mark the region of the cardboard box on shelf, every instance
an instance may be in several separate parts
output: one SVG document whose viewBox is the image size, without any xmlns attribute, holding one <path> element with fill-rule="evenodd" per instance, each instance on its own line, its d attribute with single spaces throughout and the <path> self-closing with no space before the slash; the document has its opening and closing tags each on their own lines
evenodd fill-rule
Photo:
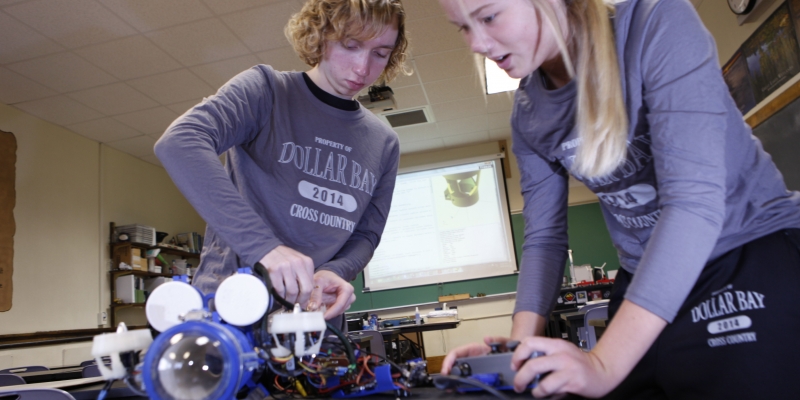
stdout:
<svg viewBox="0 0 800 400">
<path fill-rule="evenodd" d="M 120 263 L 124 262 L 132 267 L 133 270 L 147 271 L 147 258 L 143 256 L 141 248 L 134 248 L 131 244 L 123 244 L 121 245 L 116 245 L 113 252 L 114 268 L 119 270 Z"/>
</svg>

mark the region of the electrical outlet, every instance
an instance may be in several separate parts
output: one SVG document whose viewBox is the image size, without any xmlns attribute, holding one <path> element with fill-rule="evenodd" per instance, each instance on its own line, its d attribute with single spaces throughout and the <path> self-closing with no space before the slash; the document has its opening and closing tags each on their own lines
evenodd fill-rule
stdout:
<svg viewBox="0 0 800 400">
<path fill-rule="evenodd" d="M 97 324 L 100 325 L 106 325 L 108 322 L 108 316 L 106 311 L 102 311 L 97 314 Z"/>
</svg>

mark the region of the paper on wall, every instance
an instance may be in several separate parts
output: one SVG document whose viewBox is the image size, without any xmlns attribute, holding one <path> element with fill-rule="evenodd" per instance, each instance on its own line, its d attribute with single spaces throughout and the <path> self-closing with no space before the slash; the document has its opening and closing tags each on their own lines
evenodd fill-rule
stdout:
<svg viewBox="0 0 800 400">
<path fill-rule="evenodd" d="M 13 271 L 13 261 L 14 249 L 13 240 L 15 232 L 15 223 L 13 212 L 15 205 L 15 169 L 17 144 L 15 136 L 11 133 L 0 131 L 0 312 L 10 310 L 12 306 L 13 283 L 12 279 Z"/>
</svg>

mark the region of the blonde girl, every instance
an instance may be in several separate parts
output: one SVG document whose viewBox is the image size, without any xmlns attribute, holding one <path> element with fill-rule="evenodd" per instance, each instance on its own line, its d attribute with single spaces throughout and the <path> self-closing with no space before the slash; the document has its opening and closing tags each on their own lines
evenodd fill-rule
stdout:
<svg viewBox="0 0 800 400">
<path fill-rule="evenodd" d="M 743 120 L 722 79 L 714 41 L 687 0 L 439 0 L 449 19 L 461 32 L 473 51 L 493 60 L 512 77 L 522 78 L 512 113 L 513 149 L 520 167 L 526 233 L 511 338 L 522 341 L 514 353 L 515 389 L 521 392 L 536 374 L 549 373 L 531 393 L 536 396 L 569 393 L 586 397 L 633 398 L 777 398 L 790 395 L 800 349 L 785 343 L 784 333 L 800 328 L 800 315 L 791 293 L 800 281 L 800 193 L 788 191 L 778 170 Z M 542 337 L 547 316 L 553 308 L 563 272 L 567 247 L 567 177 L 571 174 L 596 193 L 621 264 L 610 303 L 611 323 L 594 349 L 585 353 L 567 341 Z M 486 344 L 475 344 L 453 350 L 446 358 L 442 373 L 448 373 L 456 357 L 488 353 Z M 546 356 L 528 360 L 534 350 Z"/>
</svg>

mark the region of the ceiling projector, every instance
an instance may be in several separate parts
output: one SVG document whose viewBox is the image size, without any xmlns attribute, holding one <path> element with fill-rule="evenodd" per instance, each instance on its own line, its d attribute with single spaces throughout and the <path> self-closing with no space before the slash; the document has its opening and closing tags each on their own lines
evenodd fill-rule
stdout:
<svg viewBox="0 0 800 400">
<path fill-rule="evenodd" d="M 374 113 L 379 113 L 396 110 L 397 106 L 392 89 L 389 87 L 384 85 L 382 86 L 370 86 L 367 95 L 359 96 L 357 99 L 362 106 Z"/>
</svg>

